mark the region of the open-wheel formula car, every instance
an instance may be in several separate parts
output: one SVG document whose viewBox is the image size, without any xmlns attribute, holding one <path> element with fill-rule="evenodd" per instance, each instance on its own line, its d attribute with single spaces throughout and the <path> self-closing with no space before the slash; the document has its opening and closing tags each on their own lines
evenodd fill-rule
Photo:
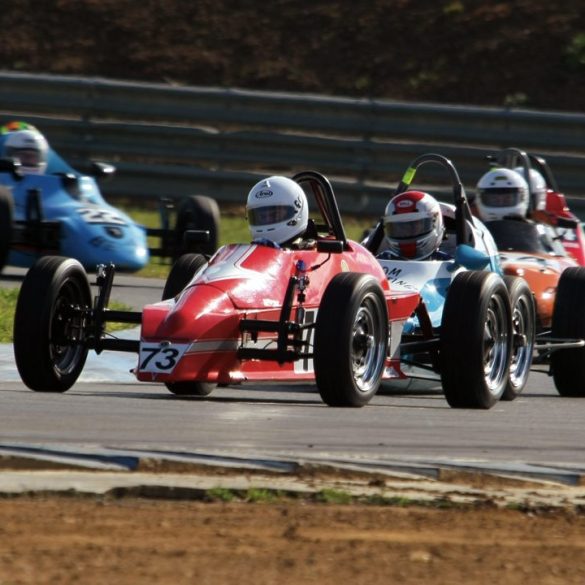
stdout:
<svg viewBox="0 0 585 585">
<path fill-rule="evenodd" d="M 0 158 L 0 270 L 6 265 L 29 267 L 42 255 L 60 255 L 77 259 L 85 268 L 93 270 L 99 264 L 114 263 L 119 271 L 136 271 L 146 266 L 151 256 L 176 258 L 189 249 L 211 254 L 216 250 L 219 225 L 219 210 L 216 202 L 207 196 L 194 196 L 181 199 L 176 205 L 172 199 L 160 199 L 161 224 L 159 228 L 147 228 L 135 222 L 127 214 L 107 203 L 101 194 L 98 182 L 113 175 L 115 168 L 107 163 L 94 162 L 89 176 L 76 171 L 47 144 L 46 170 L 39 174 L 23 173 L 19 159 L 11 158 Z M 13 132 L 0 133 L 0 154 L 5 152 L 5 144 Z M 148 249 L 147 236 L 159 238 L 160 247 Z M 17 129 L 37 130 L 25 123 L 17 123 Z M 209 238 L 194 233 L 198 231 L 209 231 Z M 191 248 L 185 235 L 191 229 Z"/>
<path fill-rule="evenodd" d="M 440 381 L 447 400 L 452 407 L 490 408 L 500 399 L 513 400 L 526 384 L 531 366 L 534 338 L 534 308 L 532 296 L 524 280 L 518 277 L 503 277 L 497 247 L 488 230 L 471 212 L 463 186 L 453 163 L 441 155 L 430 153 L 421 156 L 412 161 L 395 191 L 384 216 L 363 243 L 376 255 L 393 291 L 417 291 L 422 300 L 403 326 L 400 355 L 403 370 L 413 378 Z M 408 259 L 387 249 L 389 225 L 394 220 L 388 213 L 401 213 L 400 206 L 408 208 L 408 201 L 400 201 L 399 194 L 420 196 L 419 192 L 410 190 L 417 171 L 425 165 L 439 165 L 444 168 L 452 186 L 453 204 L 440 202 L 444 235 L 439 247 L 432 255 L 423 255 L 418 259 Z M 397 205 L 394 212 L 389 211 L 390 205 Z"/>
<path fill-rule="evenodd" d="M 419 292 L 403 290 L 393 291 L 380 264 L 362 245 L 347 239 L 331 185 L 325 177 L 311 170 L 297 174 L 291 182 L 315 202 L 320 216 L 310 220 L 300 243 L 285 247 L 261 242 L 223 246 L 208 261 L 198 253 L 181 256 L 171 270 L 160 302 L 145 306 L 141 312 L 114 311 L 107 308 L 115 268 L 111 265 L 102 267 L 98 274 L 99 295 L 93 303 L 86 273 L 77 261 L 56 256 L 43 258 L 31 268 L 23 281 L 17 305 L 14 329 L 14 348 L 17 367 L 26 386 L 41 392 L 63 392 L 74 384 L 82 370 L 88 351 L 116 350 L 137 353 L 135 375 L 139 381 L 164 383 L 170 392 L 179 395 L 208 395 L 216 385 L 238 384 L 247 381 L 292 381 L 315 380 L 322 399 L 330 406 L 361 406 L 369 402 L 377 391 L 381 380 L 401 376 L 396 347 L 400 345 L 401 328 L 419 303 Z M 140 340 L 113 339 L 105 333 L 105 324 L 110 321 L 141 324 Z M 257 190 L 257 198 L 273 196 L 270 190 Z"/>
<path fill-rule="evenodd" d="M 508 148 L 492 159 L 503 168 L 512 168 L 529 178 L 535 169 L 545 178 L 547 187 L 546 204 L 541 210 L 534 209 L 529 212 L 529 218 L 508 216 L 485 222 L 486 226 L 493 236 L 499 251 L 503 270 L 506 275 L 524 277 L 534 297 L 536 313 L 536 331 L 534 364 L 549 366 L 548 372 L 553 378 L 557 391 L 564 396 L 585 396 L 585 268 L 580 265 L 582 228 L 567 208 L 563 211 L 560 207 L 553 213 L 553 204 L 564 201 L 557 188 L 551 189 L 550 176 L 542 158 L 527 154 L 519 149 Z M 537 201 L 533 181 L 527 181 L 530 201 Z M 570 232 L 574 235 L 567 239 L 562 237 Z M 567 243 L 575 245 L 572 249 Z"/>
<path fill-rule="evenodd" d="M 561 243 L 568 254 L 581 266 L 585 266 L 585 232 L 579 218 L 570 210 L 565 196 L 560 190 L 555 177 L 547 161 L 543 156 L 526 152 L 521 149 L 511 147 L 503 149 L 497 153 L 488 155 L 488 159 L 492 164 L 521 171 L 528 183 L 530 194 L 530 204 L 527 216 L 537 223 L 548 225 L 554 228 L 555 240 Z M 545 193 L 542 205 L 538 205 L 538 196 L 535 192 L 537 188 L 536 182 L 529 180 L 535 170 L 540 181 L 542 181 Z"/>
</svg>

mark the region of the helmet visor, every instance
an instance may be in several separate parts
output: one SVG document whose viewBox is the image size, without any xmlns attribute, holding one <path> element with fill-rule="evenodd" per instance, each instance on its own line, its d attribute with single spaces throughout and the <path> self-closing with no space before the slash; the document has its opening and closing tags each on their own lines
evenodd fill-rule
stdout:
<svg viewBox="0 0 585 585">
<path fill-rule="evenodd" d="M 506 188 L 500 187 L 502 188 L 493 188 L 480 190 L 479 195 L 483 204 L 487 207 L 512 207 L 518 205 L 520 202 L 520 193 L 517 187 L 510 187 Z"/>
<path fill-rule="evenodd" d="M 250 225 L 259 226 L 264 226 L 284 222 L 290 220 L 298 213 L 298 209 L 292 206 L 274 205 L 276 206 L 265 206 L 248 209 L 248 218 Z"/>
<path fill-rule="evenodd" d="M 385 224 L 386 235 L 392 239 L 403 239 L 419 237 L 430 232 L 433 227 L 433 217 L 426 217 L 408 221 L 390 221 Z"/>
<path fill-rule="evenodd" d="M 19 160 L 23 166 L 30 167 L 35 167 L 39 166 L 43 162 L 41 152 L 35 149 L 24 148 L 17 148 L 7 147 L 6 152 L 7 156 L 11 158 L 15 158 Z"/>
</svg>

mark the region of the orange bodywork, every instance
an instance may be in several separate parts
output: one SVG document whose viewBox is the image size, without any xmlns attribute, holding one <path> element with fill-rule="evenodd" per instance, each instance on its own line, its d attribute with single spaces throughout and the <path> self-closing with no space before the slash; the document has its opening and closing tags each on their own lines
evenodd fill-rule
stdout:
<svg viewBox="0 0 585 585">
<path fill-rule="evenodd" d="M 562 272 L 569 267 L 579 266 L 577 261 L 570 257 L 554 256 L 543 254 L 516 252 L 501 252 L 502 267 L 505 274 L 524 277 L 534 295 L 537 317 L 537 324 L 539 328 L 549 328 L 551 324 L 555 298 L 558 282 Z"/>
</svg>

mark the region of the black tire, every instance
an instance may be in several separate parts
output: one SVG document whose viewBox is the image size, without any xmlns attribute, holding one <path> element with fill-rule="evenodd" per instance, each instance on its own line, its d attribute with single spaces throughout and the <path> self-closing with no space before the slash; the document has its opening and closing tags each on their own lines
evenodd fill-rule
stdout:
<svg viewBox="0 0 585 585">
<path fill-rule="evenodd" d="M 510 298 L 512 321 L 512 344 L 508 382 L 501 399 L 509 401 L 514 400 L 523 390 L 527 382 L 533 360 L 536 323 L 534 298 L 528 285 L 523 278 L 509 275 L 505 275 L 504 279 Z"/>
<path fill-rule="evenodd" d="M 84 366 L 88 351 L 87 347 L 74 341 L 84 324 L 79 317 L 73 317 L 68 310 L 71 306 L 91 308 L 91 293 L 88 278 L 81 264 L 75 259 L 52 256 L 46 256 L 37 261 L 28 272 L 23 282 L 17 302 L 14 324 L 14 349 L 16 365 L 23 382 L 32 390 L 40 392 L 65 392 L 76 382 Z"/>
<path fill-rule="evenodd" d="M 581 267 L 567 268 L 561 275 L 558 285 L 553 309 L 552 328 L 552 338 L 585 339 L 585 268 Z M 585 397 L 585 348 L 558 349 L 551 354 L 551 365 L 554 382 L 559 395 L 569 397 Z"/>
<path fill-rule="evenodd" d="M 376 279 L 370 275 L 346 272 L 335 276 L 325 290 L 316 319 L 314 349 L 314 366 L 317 386 L 324 402 L 330 406 L 360 407 L 368 403 L 378 390 L 380 383 L 387 351 L 388 337 L 388 318 L 386 302 L 382 288 Z"/>
<path fill-rule="evenodd" d="M 190 251 L 185 248 L 183 238 L 185 231 L 190 230 L 208 230 L 210 235 L 208 242 L 200 245 L 198 251 L 204 254 L 212 255 L 218 247 L 220 216 L 219 208 L 217 202 L 213 199 L 205 196 L 193 195 L 185 198 L 181 200 L 177 207 L 177 215 L 175 231 L 177 246 L 174 257 L 176 258 Z"/>
<path fill-rule="evenodd" d="M 448 403 L 452 408 L 491 408 L 501 397 L 508 381 L 511 347 L 511 313 L 509 297 L 503 280 L 498 274 L 482 271 L 469 271 L 458 274 L 449 287 L 442 317 L 440 344 L 440 365 L 443 390 Z"/>
<path fill-rule="evenodd" d="M 166 281 L 162 295 L 162 300 L 173 298 L 181 292 L 199 269 L 208 262 L 202 254 L 184 254 L 175 261 L 170 271 Z"/>
<path fill-rule="evenodd" d="M 202 382 L 176 382 L 174 383 L 167 383 L 165 384 L 168 390 L 172 393 L 179 396 L 208 396 L 214 390 L 217 385 L 212 383 Z"/>
<path fill-rule="evenodd" d="M 0 187 L 0 272 L 5 266 L 8 259 L 12 239 L 12 235 L 14 211 L 14 207 L 12 195 L 8 189 L 4 187 Z"/>
</svg>

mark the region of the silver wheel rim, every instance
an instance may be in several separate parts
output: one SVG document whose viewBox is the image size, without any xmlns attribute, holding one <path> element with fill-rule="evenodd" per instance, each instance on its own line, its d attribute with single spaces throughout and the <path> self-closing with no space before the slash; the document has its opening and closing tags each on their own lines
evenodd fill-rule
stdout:
<svg viewBox="0 0 585 585">
<path fill-rule="evenodd" d="M 61 376 L 65 376 L 74 371 L 83 355 L 85 348 L 78 344 L 65 342 L 71 340 L 78 339 L 82 325 L 80 317 L 71 318 L 68 314 L 69 307 L 84 304 L 83 293 L 71 279 L 64 284 L 56 301 L 51 323 L 51 338 L 49 342 L 49 351 L 54 371 Z"/>
<path fill-rule="evenodd" d="M 489 390 L 492 394 L 497 395 L 501 388 L 506 373 L 508 350 L 508 335 L 506 313 L 502 296 L 498 295 L 493 295 L 489 302 L 484 329 L 483 353 L 484 373 L 484 379 Z"/>
<path fill-rule="evenodd" d="M 533 348 L 533 323 L 531 318 L 530 309 L 524 298 L 520 298 L 513 309 L 512 318 L 512 324 L 513 336 L 515 340 L 521 338 L 525 341 L 524 345 L 517 346 L 514 341 L 510 364 L 510 382 L 513 387 L 517 388 L 522 386 L 529 373 Z"/>
<path fill-rule="evenodd" d="M 353 323 L 350 354 L 353 378 L 359 391 L 365 393 L 369 392 L 378 382 L 385 358 L 385 348 L 381 333 L 381 325 L 373 309 L 375 302 L 370 299 L 366 298 L 357 312 Z"/>
</svg>

